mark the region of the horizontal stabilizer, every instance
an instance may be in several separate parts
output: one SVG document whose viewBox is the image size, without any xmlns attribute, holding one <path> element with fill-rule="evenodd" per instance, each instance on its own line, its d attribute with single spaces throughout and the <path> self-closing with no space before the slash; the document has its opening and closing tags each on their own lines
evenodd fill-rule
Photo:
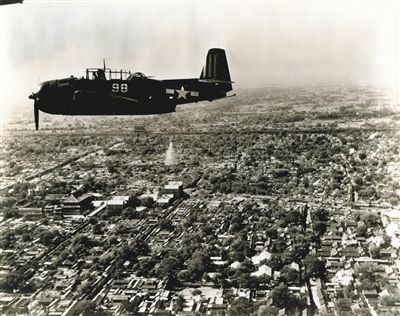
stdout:
<svg viewBox="0 0 400 316">
<path fill-rule="evenodd" d="M 221 83 L 221 84 L 225 83 L 229 83 L 230 84 L 235 83 L 232 81 L 225 81 L 214 79 L 199 79 L 199 82 L 212 83 Z"/>
</svg>

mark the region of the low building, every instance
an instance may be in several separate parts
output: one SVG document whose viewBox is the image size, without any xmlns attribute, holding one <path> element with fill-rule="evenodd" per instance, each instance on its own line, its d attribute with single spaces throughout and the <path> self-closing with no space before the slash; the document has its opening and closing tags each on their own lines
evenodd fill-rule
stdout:
<svg viewBox="0 0 400 316">
<path fill-rule="evenodd" d="M 167 195 L 172 194 L 175 199 L 179 198 L 183 196 L 183 182 L 181 181 L 171 181 L 166 185 L 164 187 L 161 193 Z"/>
<path fill-rule="evenodd" d="M 116 211 L 121 210 L 123 209 L 125 204 L 126 204 L 124 200 L 116 200 L 112 199 L 112 200 L 107 201 L 107 209 L 110 210 Z"/>
<path fill-rule="evenodd" d="M 66 196 L 63 194 L 49 194 L 45 196 L 45 201 L 49 204 L 53 205 L 57 205 L 61 203 L 62 199 Z"/>
<path fill-rule="evenodd" d="M 129 199 L 129 196 L 115 196 L 111 198 L 111 199 L 107 201 L 107 209 L 110 210 L 114 211 L 118 211 L 122 210 L 125 206 Z"/>
<path fill-rule="evenodd" d="M 167 206 L 170 205 L 174 198 L 175 197 L 171 194 L 164 194 L 157 198 L 157 204 L 163 207 L 163 206 Z"/>
<path fill-rule="evenodd" d="M 63 216 L 62 209 L 60 206 L 56 205 L 46 205 L 43 209 L 44 214 L 48 217 L 52 217 L 57 219 L 61 219 Z"/>
<path fill-rule="evenodd" d="M 44 213 L 43 214 L 42 208 L 32 207 L 21 207 L 17 209 L 19 215 L 23 216 L 26 218 L 38 218 L 43 217 Z"/>
</svg>

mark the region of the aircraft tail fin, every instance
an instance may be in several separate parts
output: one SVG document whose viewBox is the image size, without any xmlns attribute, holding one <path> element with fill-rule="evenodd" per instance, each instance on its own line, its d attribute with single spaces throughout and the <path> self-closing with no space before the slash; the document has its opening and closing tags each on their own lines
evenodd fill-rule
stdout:
<svg viewBox="0 0 400 316">
<path fill-rule="evenodd" d="M 206 82 L 217 83 L 232 83 L 230 76 L 228 65 L 225 52 L 223 49 L 215 48 L 211 48 L 208 52 L 205 65 L 202 70 L 200 77 L 200 81 Z"/>
</svg>

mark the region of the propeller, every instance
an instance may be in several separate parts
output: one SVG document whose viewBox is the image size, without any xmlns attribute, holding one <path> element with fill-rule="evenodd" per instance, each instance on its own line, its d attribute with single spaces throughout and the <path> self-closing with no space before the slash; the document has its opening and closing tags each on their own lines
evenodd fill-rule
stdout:
<svg viewBox="0 0 400 316">
<path fill-rule="evenodd" d="M 38 108 L 36 100 L 35 99 L 34 106 L 34 111 L 35 127 L 37 131 L 39 127 L 39 108 Z"/>
<path fill-rule="evenodd" d="M 33 99 L 34 101 L 34 111 L 35 127 L 37 131 L 39 127 L 39 108 L 37 103 L 38 99 L 37 94 L 33 93 L 29 96 L 29 99 Z"/>
</svg>

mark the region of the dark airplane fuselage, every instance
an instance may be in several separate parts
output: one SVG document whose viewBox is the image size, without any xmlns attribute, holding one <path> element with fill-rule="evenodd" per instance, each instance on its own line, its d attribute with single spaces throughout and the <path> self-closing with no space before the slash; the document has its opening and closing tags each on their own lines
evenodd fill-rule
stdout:
<svg viewBox="0 0 400 316">
<path fill-rule="evenodd" d="M 181 104 L 221 98 L 226 96 L 225 92 L 232 89 L 227 87 L 221 91 L 222 86 L 232 86 L 226 83 L 210 83 L 202 82 L 198 79 L 158 80 L 146 78 L 134 78 L 126 80 L 116 79 L 78 79 L 74 77 L 44 82 L 37 94 L 37 105 L 40 110 L 52 114 L 75 115 L 135 115 L 154 114 L 174 112 L 176 105 Z"/>
<path fill-rule="evenodd" d="M 186 79 L 157 80 L 147 77 L 140 72 L 132 74 L 126 71 L 113 71 L 107 67 L 86 69 L 86 77 L 78 78 L 72 76 L 68 78 L 43 82 L 38 92 L 30 94 L 29 98 L 34 100 L 34 113 L 36 130 L 39 125 L 39 112 L 43 111 L 51 114 L 74 115 L 135 115 L 158 114 L 174 112 L 177 105 L 187 103 L 197 102 L 206 100 L 210 101 L 226 97 L 228 92 L 232 90 L 232 86 L 225 51 L 218 48 L 213 48 L 208 51 L 206 62 L 199 78 Z"/>
</svg>

